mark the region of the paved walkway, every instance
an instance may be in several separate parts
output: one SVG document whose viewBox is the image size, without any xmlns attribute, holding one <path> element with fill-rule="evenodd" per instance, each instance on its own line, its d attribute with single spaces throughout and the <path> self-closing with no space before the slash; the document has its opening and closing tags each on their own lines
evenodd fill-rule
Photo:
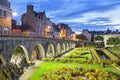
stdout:
<svg viewBox="0 0 120 80">
<path fill-rule="evenodd" d="M 35 65 L 28 67 L 28 68 L 23 74 L 20 78 L 19 80 L 30 80 L 30 79 L 38 68 L 41 62 L 42 61 L 35 61 Z"/>
</svg>

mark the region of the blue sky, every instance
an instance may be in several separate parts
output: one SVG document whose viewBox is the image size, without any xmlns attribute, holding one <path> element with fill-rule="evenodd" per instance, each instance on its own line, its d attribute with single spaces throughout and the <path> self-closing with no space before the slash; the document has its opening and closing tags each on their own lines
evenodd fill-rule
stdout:
<svg viewBox="0 0 120 80">
<path fill-rule="evenodd" d="M 120 30 L 120 0 L 8 0 L 10 1 L 12 10 L 18 13 L 18 16 L 16 17 L 12 17 L 15 19 L 20 23 L 20 19 L 21 15 L 22 14 L 26 12 L 26 7 L 29 3 L 30 4 L 34 5 L 35 11 L 39 12 L 45 10 L 47 15 L 47 17 L 51 18 L 51 22 L 52 21 L 57 24 L 57 23 L 61 23 L 61 22 L 69 24 L 69 25 L 73 30 L 77 32 L 78 31 L 82 31 L 82 29 L 97 30 L 105 30 L 109 28 L 109 29 L 113 30 L 118 29 Z"/>
</svg>

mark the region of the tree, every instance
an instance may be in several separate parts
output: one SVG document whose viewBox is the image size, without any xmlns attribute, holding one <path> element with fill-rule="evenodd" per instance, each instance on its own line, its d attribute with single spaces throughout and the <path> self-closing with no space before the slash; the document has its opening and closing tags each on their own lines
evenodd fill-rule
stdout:
<svg viewBox="0 0 120 80">
<path fill-rule="evenodd" d="M 87 39 L 85 35 L 81 34 L 77 35 L 76 34 L 76 39 L 78 39 L 78 41 L 83 42 L 87 41 Z"/>
<path fill-rule="evenodd" d="M 120 39 L 117 37 L 114 38 L 112 37 L 107 40 L 107 45 L 114 45 L 115 46 L 120 44 Z"/>
<path fill-rule="evenodd" d="M 94 40 L 99 42 L 103 42 L 103 40 L 104 40 L 102 36 L 96 36 L 94 39 Z"/>
</svg>

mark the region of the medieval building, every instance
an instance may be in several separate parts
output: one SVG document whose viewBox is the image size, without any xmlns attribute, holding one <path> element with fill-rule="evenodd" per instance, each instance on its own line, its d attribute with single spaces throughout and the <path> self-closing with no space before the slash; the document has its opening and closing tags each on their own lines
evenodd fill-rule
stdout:
<svg viewBox="0 0 120 80">
<path fill-rule="evenodd" d="M 46 18 L 46 14 L 45 11 L 41 12 L 35 12 L 34 10 L 34 6 L 32 5 L 28 5 L 27 8 L 27 12 L 23 14 L 21 19 L 22 21 L 23 30 L 25 31 L 25 29 L 28 29 L 26 31 L 28 31 L 29 30 L 31 34 L 32 32 L 32 35 L 34 35 L 38 37 L 52 37 L 52 28 L 53 30 L 52 21 L 51 23 L 50 19 Z"/>
<path fill-rule="evenodd" d="M 11 23 L 12 11 L 10 7 L 10 2 L 9 4 L 8 0 L 0 0 L 0 35 L 2 36 L 6 36 L 10 34 L 11 30 Z"/>
</svg>

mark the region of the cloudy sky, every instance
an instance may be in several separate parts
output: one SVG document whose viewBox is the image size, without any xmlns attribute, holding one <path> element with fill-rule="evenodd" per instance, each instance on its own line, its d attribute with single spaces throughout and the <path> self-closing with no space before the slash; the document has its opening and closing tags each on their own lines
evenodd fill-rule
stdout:
<svg viewBox="0 0 120 80">
<path fill-rule="evenodd" d="M 51 18 L 51 22 L 52 21 L 57 24 L 57 23 L 61 23 L 61 22 L 69 24 L 70 27 L 75 31 L 82 31 L 82 29 L 97 30 L 105 30 L 109 28 L 109 29 L 113 30 L 118 29 L 120 30 L 120 0 L 8 0 L 10 1 L 12 10 L 18 13 L 18 16 L 16 17 L 12 17 L 15 19 L 20 23 L 20 19 L 21 15 L 22 14 L 26 12 L 26 7 L 29 3 L 30 4 L 34 5 L 34 10 L 38 12 L 45 10 L 47 15 L 47 17 Z"/>
</svg>

